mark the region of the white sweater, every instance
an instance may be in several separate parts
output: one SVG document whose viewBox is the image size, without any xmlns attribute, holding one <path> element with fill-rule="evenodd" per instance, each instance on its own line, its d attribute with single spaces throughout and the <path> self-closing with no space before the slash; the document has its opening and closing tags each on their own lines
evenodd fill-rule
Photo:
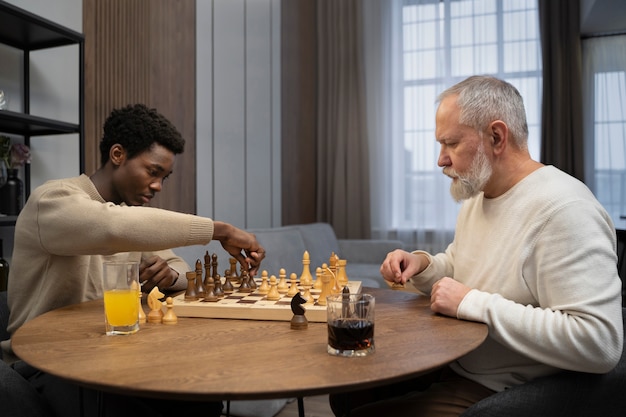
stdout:
<svg viewBox="0 0 626 417">
<path fill-rule="evenodd" d="M 444 252 L 431 257 L 430 267 L 412 279 L 417 288 L 429 294 L 432 283 L 448 275 L 472 288 L 458 308 L 457 318 L 487 323 L 490 335 L 481 346 L 451 365 L 456 372 L 497 391 L 564 369 L 594 373 L 606 373 L 618 363 L 623 345 L 621 298 L 621 283 L 616 266 L 615 229 L 610 217 L 584 184 L 554 167 L 548 166 L 535 171 L 500 197 L 488 200 L 482 194 L 463 203 L 459 214 L 454 240 Z"/>
</svg>

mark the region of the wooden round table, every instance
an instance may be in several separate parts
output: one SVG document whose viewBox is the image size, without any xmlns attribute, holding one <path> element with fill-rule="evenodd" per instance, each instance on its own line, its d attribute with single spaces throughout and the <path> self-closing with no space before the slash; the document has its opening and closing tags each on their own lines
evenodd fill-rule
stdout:
<svg viewBox="0 0 626 417">
<path fill-rule="evenodd" d="M 92 301 L 62 308 L 44 314 L 28 322 L 15 332 L 12 338 L 13 349 L 20 358 L 38 369 L 84 386 L 115 393 L 182 400 L 243 400 L 300 397 L 350 391 L 405 380 L 445 365 L 478 347 L 487 337 L 487 325 L 437 315 L 430 310 L 428 298 L 414 293 L 394 290 L 366 288 L 362 291 L 376 296 L 375 340 L 376 352 L 368 357 L 348 358 L 331 356 L 326 352 L 327 328 L 325 323 L 310 323 L 305 330 L 291 330 L 290 322 L 193 318 L 180 318 L 175 325 L 143 324 L 139 332 L 128 336 L 106 336 L 104 332 L 103 300 Z"/>
</svg>

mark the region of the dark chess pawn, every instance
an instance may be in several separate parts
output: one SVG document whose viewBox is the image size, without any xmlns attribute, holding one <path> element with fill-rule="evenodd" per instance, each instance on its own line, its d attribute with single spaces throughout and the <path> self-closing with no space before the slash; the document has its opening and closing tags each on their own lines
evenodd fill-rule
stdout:
<svg viewBox="0 0 626 417">
<path fill-rule="evenodd" d="M 224 293 L 229 294 L 234 292 L 234 288 L 231 280 L 230 271 L 229 269 L 226 269 L 224 274 L 225 280 L 225 281 L 222 287 L 224 292 Z"/>
<path fill-rule="evenodd" d="M 253 291 L 253 290 L 250 286 L 250 285 L 247 273 L 244 275 L 243 273 L 242 276 L 241 283 L 239 287 L 239 292 L 249 293 Z"/>
<path fill-rule="evenodd" d="M 217 273 L 214 283 L 214 293 L 216 297 L 220 298 L 224 296 L 223 284 L 222 284 L 220 275 L 218 274 Z"/>
<path fill-rule="evenodd" d="M 210 276 L 208 285 L 205 289 L 206 292 L 203 301 L 206 302 L 216 301 L 219 299 L 218 298 L 215 294 L 214 289 L 215 287 L 212 276 L 211 278 Z"/>
<path fill-rule="evenodd" d="M 248 281 L 248 285 L 252 291 L 256 290 L 257 286 L 256 281 L 249 275 L 247 271 L 243 271 L 242 276 L 245 278 L 242 278 Z"/>
</svg>

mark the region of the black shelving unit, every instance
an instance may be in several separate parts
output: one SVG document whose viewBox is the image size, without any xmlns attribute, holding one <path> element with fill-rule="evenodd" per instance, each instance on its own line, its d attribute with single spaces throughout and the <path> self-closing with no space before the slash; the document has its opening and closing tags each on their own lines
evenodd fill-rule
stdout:
<svg viewBox="0 0 626 417">
<path fill-rule="evenodd" d="M 30 137 L 37 136 L 78 133 L 79 137 L 79 160 L 80 173 L 84 172 L 84 41 L 83 34 L 69 29 L 3 1 L 0 1 L 0 43 L 21 50 L 23 54 L 23 112 L 0 110 L 0 133 L 19 135 L 23 136 L 26 145 L 30 147 Z M 75 45 L 79 48 L 79 112 L 79 120 L 78 124 L 40 117 L 30 114 L 30 52 L 39 50 L 64 46 Z M 30 193 L 30 167 L 26 164 L 24 181 L 25 201 Z M 0 217 L 0 226 L 15 225 L 16 216 Z"/>
</svg>

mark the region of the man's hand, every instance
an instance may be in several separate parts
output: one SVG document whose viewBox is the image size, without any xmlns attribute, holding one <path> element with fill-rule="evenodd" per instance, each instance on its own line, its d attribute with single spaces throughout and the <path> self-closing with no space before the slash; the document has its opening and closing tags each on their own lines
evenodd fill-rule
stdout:
<svg viewBox="0 0 626 417">
<path fill-rule="evenodd" d="M 142 259 L 139 270 L 139 280 L 142 285 L 142 292 L 149 293 L 155 286 L 162 290 L 171 287 L 175 282 L 178 277 L 178 272 L 169 267 L 168 263 L 160 257 L 156 255 L 146 259 Z"/>
<path fill-rule="evenodd" d="M 456 318 L 459 305 L 463 299 L 471 289 L 465 285 L 449 277 L 444 277 L 432 285 L 431 298 L 431 311 Z"/>
<path fill-rule="evenodd" d="M 407 280 L 424 270 L 428 265 L 429 261 L 427 256 L 422 254 L 414 254 L 398 249 L 397 249 L 392 252 L 388 253 L 380 268 L 381 274 L 385 280 L 395 283 L 405 284 Z"/>
<path fill-rule="evenodd" d="M 255 276 L 262 261 L 265 257 L 265 251 L 261 245 L 257 242 L 255 235 L 237 228 L 227 223 L 214 221 L 214 239 L 219 240 L 223 248 L 245 268 L 251 276 Z"/>
</svg>

